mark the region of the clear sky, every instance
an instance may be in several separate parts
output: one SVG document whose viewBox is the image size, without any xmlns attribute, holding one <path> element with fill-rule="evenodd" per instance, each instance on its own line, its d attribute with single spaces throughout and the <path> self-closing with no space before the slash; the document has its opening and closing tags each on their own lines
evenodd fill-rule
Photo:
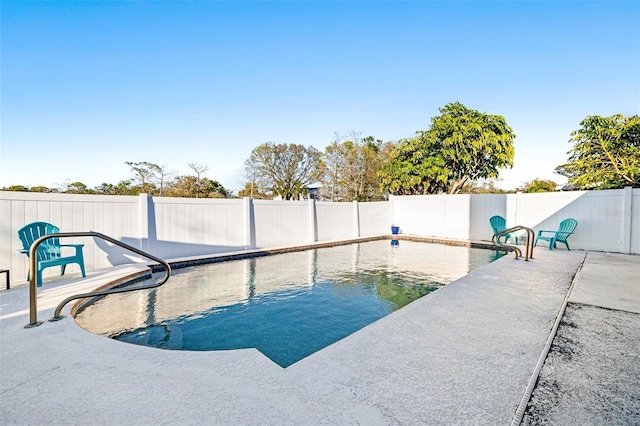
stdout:
<svg viewBox="0 0 640 426">
<path fill-rule="evenodd" d="M 237 192 L 243 186 L 242 167 L 253 148 L 267 141 L 302 144 L 323 150 L 336 134 L 354 130 L 391 142 L 427 129 L 431 120 L 446 103 L 459 101 L 471 109 L 504 116 L 516 134 L 514 169 L 502 171 L 502 187 L 511 189 L 535 178 L 566 181 L 552 170 L 566 161 L 570 134 L 587 115 L 640 114 L 640 2 L 530 2 L 512 1 L 490 2 L 463 1 L 363 2 L 117 2 L 1 1 L 1 117 L 0 186 L 17 185 L 54 187 L 77 180 L 92 188 L 104 182 L 115 184 L 133 176 L 125 161 L 147 161 L 164 166 L 179 175 L 194 174 L 187 164 L 193 161 L 208 166 L 206 176 Z"/>
</svg>

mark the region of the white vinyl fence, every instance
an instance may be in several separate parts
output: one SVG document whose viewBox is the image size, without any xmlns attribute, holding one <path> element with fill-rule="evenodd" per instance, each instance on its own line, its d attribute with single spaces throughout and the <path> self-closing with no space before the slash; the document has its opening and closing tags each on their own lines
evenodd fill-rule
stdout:
<svg viewBox="0 0 640 426">
<path fill-rule="evenodd" d="M 492 230 L 489 224 L 489 217 L 499 215 L 506 218 L 508 227 L 519 225 L 530 227 L 535 231 L 544 230 L 556 231 L 561 220 L 572 217 L 579 222 L 575 233 L 568 239 L 572 249 L 640 254 L 640 189 L 624 188 L 626 189 L 595 191 L 580 191 L 524 194 L 450 195 L 403 196 L 391 197 L 392 221 L 401 228 L 401 232 L 423 236 L 469 240 L 491 240 Z"/>
<path fill-rule="evenodd" d="M 16 252 L 23 248 L 17 236 L 18 229 L 31 222 L 44 221 L 58 226 L 62 232 L 99 232 L 165 259 L 171 259 L 257 248 L 270 248 L 388 234 L 392 223 L 399 226 L 403 234 L 465 240 L 491 240 L 490 216 L 501 215 L 507 219 L 507 226 L 522 225 L 539 229 L 555 230 L 562 219 L 572 217 L 578 220 L 578 227 L 569 240 L 572 249 L 640 254 L 640 189 L 625 188 L 620 190 L 543 193 L 536 194 L 392 196 L 389 202 L 339 203 L 308 201 L 278 201 L 239 199 L 197 199 L 138 196 L 114 196 L 0 192 L 0 269 L 10 269 L 13 282 L 25 281 L 28 265 L 26 256 Z M 83 243 L 87 271 L 143 260 L 138 256 L 98 239 L 88 238 L 68 238 L 63 243 Z M 56 267 L 45 270 L 45 277 L 59 273 Z M 69 265 L 69 272 L 78 272 L 76 265 Z"/>
</svg>

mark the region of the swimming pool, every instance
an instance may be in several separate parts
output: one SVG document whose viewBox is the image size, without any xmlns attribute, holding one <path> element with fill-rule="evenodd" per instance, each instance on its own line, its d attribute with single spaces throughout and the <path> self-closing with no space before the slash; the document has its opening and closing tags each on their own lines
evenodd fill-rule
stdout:
<svg viewBox="0 0 640 426">
<path fill-rule="evenodd" d="M 500 257 L 503 253 L 482 249 L 407 241 L 375 241 L 210 264 L 176 270 L 168 283 L 158 289 L 110 295 L 82 309 L 76 316 L 77 323 L 87 330 L 125 342 L 167 349 L 204 351 L 256 348 L 280 366 L 286 367 L 331 344 L 423 296 Z"/>
</svg>

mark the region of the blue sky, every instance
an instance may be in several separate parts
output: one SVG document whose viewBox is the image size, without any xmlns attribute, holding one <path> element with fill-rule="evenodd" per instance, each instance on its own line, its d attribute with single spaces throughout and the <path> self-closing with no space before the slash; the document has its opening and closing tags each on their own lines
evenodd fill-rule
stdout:
<svg viewBox="0 0 640 426">
<path fill-rule="evenodd" d="M 640 2 L 431 2 L 119 2 L 3 1 L 1 5 L 1 108 L 0 187 L 15 184 L 53 187 L 76 180 L 92 187 L 133 177 L 125 161 L 147 161 L 162 165 L 180 175 L 193 174 L 187 163 L 195 162 L 208 166 L 206 176 L 237 192 L 243 185 L 242 166 L 253 148 L 265 142 L 294 143 L 324 149 L 337 133 L 353 130 L 392 142 L 428 128 L 431 120 L 445 104 L 458 101 L 475 110 L 504 116 L 516 134 L 514 169 L 502 171 L 502 187 L 513 188 L 535 178 L 565 181 L 552 170 L 566 161 L 570 134 L 587 115 L 640 114 Z"/>
</svg>

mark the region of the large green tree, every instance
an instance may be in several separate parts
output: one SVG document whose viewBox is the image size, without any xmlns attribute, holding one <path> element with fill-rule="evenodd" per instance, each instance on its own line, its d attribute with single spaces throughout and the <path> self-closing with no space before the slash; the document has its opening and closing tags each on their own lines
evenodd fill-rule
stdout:
<svg viewBox="0 0 640 426">
<path fill-rule="evenodd" d="M 250 182 L 260 182 L 260 187 L 269 190 L 274 196 L 280 196 L 286 200 L 297 199 L 300 195 L 308 194 L 308 185 L 316 181 L 320 178 L 322 164 L 321 159 L 321 153 L 313 147 L 307 147 L 295 144 L 276 144 L 272 142 L 267 142 L 251 150 L 250 158 L 245 161 L 246 177 Z"/>
<path fill-rule="evenodd" d="M 621 188 L 627 186 L 640 187 L 640 116 L 634 116 L 628 117 L 619 114 L 609 117 L 589 116 L 580 123 L 581 128 L 572 132 L 570 142 L 574 143 L 574 147 L 569 152 L 568 162 L 555 168 L 557 173 L 568 178 L 568 186 L 578 189 L 606 189 Z"/>
<path fill-rule="evenodd" d="M 499 176 L 499 169 L 513 166 L 514 149 L 513 142 L 515 135 L 502 116 L 492 115 L 469 109 L 460 103 L 451 103 L 440 109 L 441 115 L 431 118 L 431 126 L 428 130 L 418 132 L 416 138 L 400 140 L 391 155 L 390 160 L 382 166 L 378 174 L 383 189 L 393 194 L 459 193 L 464 186 L 481 179 L 495 178 Z"/>
</svg>

